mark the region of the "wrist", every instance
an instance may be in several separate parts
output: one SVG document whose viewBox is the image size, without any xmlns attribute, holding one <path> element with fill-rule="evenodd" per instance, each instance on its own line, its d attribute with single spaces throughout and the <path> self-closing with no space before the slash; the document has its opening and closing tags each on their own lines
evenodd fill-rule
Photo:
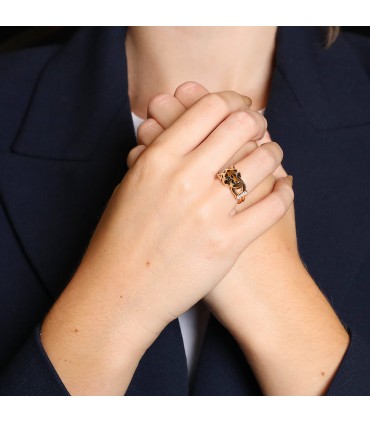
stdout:
<svg viewBox="0 0 370 423">
<path fill-rule="evenodd" d="M 259 315 L 264 315 L 269 302 L 277 302 L 284 295 L 284 291 L 290 283 L 294 283 L 294 281 L 310 278 L 308 273 L 298 254 L 289 252 L 283 253 L 279 252 L 278 254 L 270 254 L 268 258 L 260 257 L 248 257 L 246 262 L 254 264 L 246 266 L 242 263 L 237 263 L 218 285 L 203 298 L 214 314 L 226 318 L 227 315 L 233 316 L 238 313 L 241 309 L 245 311 L 253 310 L 253 314 L 249 314 L 257 319 Z M 239 260 L 243 261 L 246 259 L 241 256 Z"/>
<path fill-rule="evenodd" d="M 316 314 L 316 310 L 325 310 L 330 319 L 335 322 L 335 326 L 341 325 L 337 317 L 325 298 L 311 277 L 298 255 L 285 255 L 280 254 L 279 257 L 269 257 L 269 265 L 267 266 L 262 262 L 251 267 L 245 272 L 230 272 L 220 284 L 205 297 L 205 301 L 213 313 L 232 334 L 236 339 L 255 343 L 262 346 L 274 340 L 278 344 L 280 339 L 294 338 L 306 322 L 312 322 L 317 320 L 311 316 Z"/>
<path fill-rule="evenodd" d="M 41 328 L 41 342 L 54 367 L 68 390 L 73 395 L 122 395 L 126 390 L 140 360 L 147 349 L 154 341 L 159 333 L 152 331 L 154 324 L 146 327 L 140 321 L 146 321 L 142 312 L 141 304 L 130 302 L 129 295 L 125 296 L 119 294 L 120 290 L 114 290 L 114 281 L 109 277 L 107 286 L 96 285 L 91 281 L 95 278 L 87 278 L 83 271 L 79 270 L 75 275 L 66 289 L 45 318 Z"/>
<path fill-rule="evenodd" d="M 349 341 L 348 334 L 330 305 L 308 273 L 302 262 L 295 259 L 283 263 L 273 272 L 266 268 L 264 274 L 257 272 L 254 280 L 246 279 L 234 282 L 233 286 L 209 296 L 208 303 L 212 310 L 237 341 L 253 369 L 265 394 L 289 394 L 320 395 L 324 393 L 346 351 Z"/>
</svg>

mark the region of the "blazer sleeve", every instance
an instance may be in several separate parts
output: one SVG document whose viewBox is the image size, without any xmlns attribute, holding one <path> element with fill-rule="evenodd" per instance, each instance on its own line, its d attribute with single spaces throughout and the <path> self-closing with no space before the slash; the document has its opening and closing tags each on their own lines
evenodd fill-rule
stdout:
<svg viewBox="0 0 370 423">
<path fill-rule="evenodd" d="M 5 396 L 68 396 L 70 395 L 49 359 L 42 345 L 40 337 L 40 323 L 34 329 L 29 337 L 21 347 L 18 352 L 1 372 L 0 377 L 0 395 Z"/>
<path fill-rule="evenodd" d="M 370 395 L 370 346 L 357 332 L 352 329 L 347 327 L 348 332 L 350 337 L 350 341 L 345 354 L 329 387 L 326 393 L 327 396 L 366 396 Z"/>
</svg>

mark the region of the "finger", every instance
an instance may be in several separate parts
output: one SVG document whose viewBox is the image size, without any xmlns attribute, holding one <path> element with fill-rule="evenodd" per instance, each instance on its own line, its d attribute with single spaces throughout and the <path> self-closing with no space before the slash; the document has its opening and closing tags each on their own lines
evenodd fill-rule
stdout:
<svg viewBox="0 0 370 423">
<path fill-rule="evenodd" d="M 270 138 L 267 130 L 266 130 L 263 135 L 263 136 L 260 140 L 252 141 L 246 143 L 225 163 L 223 167 L 226 168 L 233 164 L 237 162 L 247 155 L 252 151 L 265 142 L 271 142 L 271 138 Z M 275 174 L 274 176 L 277 178 L 281 176 L 285 176 L 284 174 L 282 175 Z M 266 133 L 268 137 L 268 139 L 267 140 Z"/>
<path fill-rule="evenodd" d="M 223 168 L 223 169 L 229 167 L 234 164 L 240 161 L 258 147 L 256 141 L 250 141 L 243 144 L 243 145 L 229 160 L 220 167 Z"/>
<path fill-rule="evenodd" d="M 233 241 L 231 248 L 242 252 L 247 246 L 281 219 L 289 209 L 294 199 L 294 192 L 286 178 L 279 178 L 276 182 L 274 189 L 271 193 L 257 203 L 242 212 L 230 217 L 230 227 L 228 230 Z"/>
<path fill-rule="evenodd" d="M 229 159 L 245 144 L 251 140 L 256 140 L 261 138 L 266 129 L 266 121 L 260 113 L 247 110 L 235 112 L 228 116 L 198 148 L 188 154 L 188 157 L 198 169 L 206 169 L 214 174 L 222 167 L 225 162 Z"/>
<path fill-rule="evenodd" d="M 188 81 L 181 85 L 176 88 L 174 95 L 186 109 L 190 108 L 193 104 L 210 92 L 202 85 L 196 82 L 192 81 Z"/>
<path fill-rule="evenodd" d="M 223 91 L 225 92 L 212 93 L 205 95 L 186 111 L 168 128 L 156 138 L 152 145 L 157 144 L 162 146 L 168 151 L 177 156 L 187 154 L 195 148 L 225 119 L 233 112 L 239 110 L 248 110 L 250 102 L 247 98 L 233 91 Z"/>
<path fill-rule="evenodd" d="M 188 81 L 181 85 L 177 88 L 174 94 L 176 98 L 180 101 L 185 108 L 189 108 L 197 101 L 209 92 L 204 86 L 196 82 L 192 81 Z M 223 166 L 225 168 L 237 162 L 247 155 L 256 148 L 258 147 L 257 142 L 252 141 L 244 144 Z M 271 192 L 272 186 L 271 188 L 269 192 Z"/>
<path fill-rule="evenodd" d="M 149 118 L 141 123 L 138 127 L 137 132 L 137 143 L 142 145 L 149 146 L 158 135 L 163 132 L 164 128 L 153 118 Z"/>
<path fill-rule="evenodd" d="M 204 86 L 199 83 L 192 81 L 188 81 L 181 85 L 177 88 L 174 95 L 182 104 L 186 108 L 190 107 L 197 101 L 209 92 Z M 225 168 L 237 162 L 252 151 L 258 146 L 256 142 L 251 141 L 244 144 L 223 166 Z"/>
<path fill-rule="evenodd" d="M 240 174 L 237 179 L 244 181 L 246 191 L 248 192 L 247 196 L 266 178 L 271 175 L 281 162 L 283 155 L 282 150 L 278 144 L 273 142 L 262 145 L 251 153 L 235 164 L 235 168 Z M 231 210 L 235 208 L 237 201 L 231 192 L 229 187 L 224 185 L 217 177 L 214 180 L 212 190 L 213 195 L 211 201 L 216 205 L 220 203 L 225 210 Z"/>
<path fill-rule="evenodd" d="M 204 86 L 196 82 L 192 81 L 188 81 L 178 87 L 175 92 L 175 96 L 182 104 L 186 108 L 190 107 L 197 101 L 209 92 Z M 223 164 L 224 169 L 225 168 L 237 162 L 247 155 L 256 148 L 258 147 L 257 143 L 253 141 L 244 144 L 227 162 Z"/>
<path fill-rule="evenodd" d="M 168 94 L 160 94 L 151 99 L 148 105 L 148 116 L 154 119 L 164 128 L 168 128 L 172 124 L 185 112 L 186 108 L 182 105 L 180 101 L 172 95 Z"/>
<path fill-rule="evenodd" d="M 137 144 L 142 145 L 149 146 L 159 134 L 163 132 L 164 128 L 168 127 L 182 115 L 186 109 L 190 107 L 203 96 L 209 92 L 201 85 L 195 82 L 185 82 L 176 89 L 175 94 L 172 99 L 166 95 L 164 99 L 161 101 L 155 98 L 148 106 L 148 114 L 150 117 L 139 125 L 137 132 Z M 139 156 L 142 150 L 131 151 L 131 155 L 127 160 L 128 167 L 132 166 Z"/>
<path fill-rule="evenodd" d="M 203 86 L 195 82 L 189 82 L 182 84 L 175 90 L 175 94 L 170 99 L 167 95 L 164 101 L 158 101 L 155 97 L 148 106 L 148 113 L 151 117 L 140 125 L 138 129 L 138 144 L 150 145 L 159 134 L 173 123 L 184 113 L 186 109 L 190 107 L 208 92 Z"/>
<path fill-rule="evenodd" d="M 145 150 L 146 146 L 144 145 L 139 145 L 130 150 L 130 151 L 127 157 L 127 160 L 126 160 L 128 168 L 132 167 L 132 166 L 136 161 L 142 152 L 143 151 Z"/>
<path fill-rule="evenodd" d="M 278 179 L 278 178 L 287 176 L 287 172 L 285 170 L 282 166 L 280 164 L 274 173 L 275 178 Z M 260 145 L 264 144 L 268 142 L 272 142 L 272 140 L 270 136 L 269 131 L 266 130 L 265 134 L 264 135 L 261 139 L 257 141 L 257 144 Z"/>
<path fill-rule="evenodd" d="M 203 86 L 195 82 L 189 81 L 182 84 L 175 90 L 175 94 L 173 96 L 166 94 L 161 94 L 152 98 L 148 105 L 148 116 L 155 120 L 164 128 L 168 128 L 173 123 L 191 106 L 208 92 Z"/>
<path fill-rule="evenodd" d="M 264 198 L 271 193 L 275 185 L 277 179 L 271 174 L 270 174 L 261 182 L 250 192 L 246 196 L 244 202 L 240 203 L 235 206 L 235 212 L 231 213 L 234 214 L 239 213 L 255 204 L 259 201 Z"/>
</svg>

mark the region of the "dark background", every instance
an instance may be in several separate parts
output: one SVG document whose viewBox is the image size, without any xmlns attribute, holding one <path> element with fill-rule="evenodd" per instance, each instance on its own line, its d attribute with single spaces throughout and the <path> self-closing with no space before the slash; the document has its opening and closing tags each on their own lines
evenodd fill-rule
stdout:
<svg viewBox="0 0 370 423">
<path fill-rule="evenodd" d="M 78 27 L 47 27 L 4 27 L 0 28 L 0 52 L 9 51 L 34 46 L 66 42 Z M 370 27 L 348 27 L 341 27 L 341 31 L 348 31 L 358 33 L 363 35 L 370 36 Z"/>
<path fill-rule="evenodd" d="M 58 43 L 62 43 L 68 40 L 68 39 L 78 27 L 4 27 L 0 28 L 0 52 L 9 51 L 28 47 Z"/>
</svg>

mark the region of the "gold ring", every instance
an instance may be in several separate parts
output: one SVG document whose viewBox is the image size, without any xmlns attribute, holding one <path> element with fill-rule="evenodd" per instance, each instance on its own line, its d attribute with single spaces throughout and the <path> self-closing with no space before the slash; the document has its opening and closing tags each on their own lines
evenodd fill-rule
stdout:
<svg viewBox="0 0 370 423">
<path fill-rule="evenodd" d="M 242 203 L 245 199 L 245 197 L 248 193 L 246 186 L 244 182 L 241 177 L 241 173 L 236 169 L 233 164 L 230 168 L 226 168 L 221 172 L 216 174 L 222 184 L 229 187 L 232 193 L 237 200 L 237 204 Z"/>
</svg>

